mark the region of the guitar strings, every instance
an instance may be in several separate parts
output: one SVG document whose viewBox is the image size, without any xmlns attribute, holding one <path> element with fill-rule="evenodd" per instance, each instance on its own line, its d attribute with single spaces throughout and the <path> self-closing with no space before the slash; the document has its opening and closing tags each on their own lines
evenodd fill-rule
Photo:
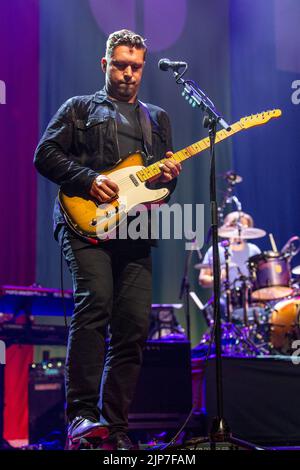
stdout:
<svg viewBox="0 0 300 470">
<path fill-rule="evenodd" d="M 206 140 L 208 141 L 208 138 L 205 138 L 187 147 L 188 149 L 192 148 L 192 153 L 188 155 L 184 153 L 183 153 L 185 149 L 180 150 L 174 154 L 175 158 L 177 154 L 178 161 L 182 162 L 183 161 L 200 153 L 208 148 Z M 216 142 L 217 142 L 221 141 L 237 132 L 239 130 L 236 125 L 240 123 L 236 123 L 231 126 L 231 131 L 227 132 L 226 133 L 223 129 L 217 133 L 217 137 Z M 129 177 L 127 175 L 126 177 L 119 180 L 119 184 L 127 181 Z M 138 171 L 142 171 L 144 168 L 146 169 L 150 167 L 145 167 L 135 172 L 135 176 Z M 204 148 L 200 147 L 203 143 L 205 144 Z M 241 131 L 242 130 L 242 126 L 239 126 Z M 193 148 L 193 146 L 196 150 L 196 153 Z M 160 162 L 156 162 L 157 165 Z M 157 175 L 152 175 L 155 176 Z"/>
</svg>

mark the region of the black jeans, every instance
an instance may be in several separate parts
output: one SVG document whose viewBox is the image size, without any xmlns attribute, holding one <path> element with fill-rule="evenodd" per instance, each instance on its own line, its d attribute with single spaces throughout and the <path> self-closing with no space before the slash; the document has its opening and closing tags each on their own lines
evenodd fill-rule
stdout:
<svg viewBox="0 0 300 470">
<path fill-rule="evenodd" d="M 109 425 L 111 431 L 126 431 L 128 424 L 128 409 L 133 397 L 142 361 L 142 352 L 148 333 L 148 323 L 151 306 L 151 287 L 152 283 L 151 268 L 151 246 L 130 240 L 112 240 L 95 246 L 79 240 L 63 225 L 58 237 L 63 253 L 72 275 L 75 306 L 70 326 L 67 351 L 65 381 L 66 385 L 67 416 L 70 422 L 75 416 L 94 417 Z M 105 355 L 105 341 L 108 324 L 110 336 L 109 345 Z"/>
</svg>

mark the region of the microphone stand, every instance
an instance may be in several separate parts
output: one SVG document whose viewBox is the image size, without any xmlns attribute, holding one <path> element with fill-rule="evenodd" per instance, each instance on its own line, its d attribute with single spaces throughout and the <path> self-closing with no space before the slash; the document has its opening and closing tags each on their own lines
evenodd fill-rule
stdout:
<svg viewBox="0 0 300 470">
<path fill-rule="evenodd" d="M 184 308 L 185 310 L 186 328 L 188 341 L 190 342 L 191 338 L 190 331 L 190 290 L 189 273 L 189 269 L 191 261 L 191 259 L 193 251 L 191 250 L 190 249 L 186 256 L 185 261 L 184 271 L 181 283 L 179 298 L 180 300 L 185 296 Z"/>
<path fill-rule="evenodd" d="M 194 108 L 199 107 L 205 114 L 203 121 L 203 126 L 208 129 L 210 144 L 211 170 L 210 168 L 210 197 L 211 219 L 211 227 L 213 254 L 213 274 L 214 280 L 213 284 L 214 300 L 215 343 L 216 357 L 216 375 L 217 409 L 217 415 L 213 420 L 210 432 L 208 438 L 194 438 L 190 441 L 186 442 L 185 445 L 192 445 L 195 449 L 199 445 L 206 443 L 210 444 L 210 450 L 216 450 L 218 443 L 227 443 L 232 444 L 236 447 L 248 449 L 262 449 L 249 442 L 243 441 L 234 437 L 224 416 L 223 378 L 222 369 L 222 358 L 221 341 L 222 337 L 220 311 L 220 265 L 218 241 L 218 213 L 216 183 L 215 151 L 216 128 L 219 123 L 226 131 L 230 131 L 230 127 L 215 107 L 213 103 L 209 98 L 198 86 L 193 80 L 185 80 L 182 78 L 187 69 L 187 65 L 182 73 L 178 73 L 179 67 L 174 68 L 173 73 L 176 82 L 184 87 L 182 94 Z"/>
</svg>

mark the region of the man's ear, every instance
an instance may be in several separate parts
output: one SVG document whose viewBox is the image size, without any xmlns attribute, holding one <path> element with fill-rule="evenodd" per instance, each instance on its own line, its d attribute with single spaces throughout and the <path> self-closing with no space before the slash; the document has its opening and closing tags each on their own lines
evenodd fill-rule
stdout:
<svg viewBox="0 0 300 470">
<path fill-rule="evenodd" d="M 101 60 L 101 68 L 104 73 L 106 73 L 107 65 L 107 61 L 105 57 L 104 56 Z"/>
</svg>

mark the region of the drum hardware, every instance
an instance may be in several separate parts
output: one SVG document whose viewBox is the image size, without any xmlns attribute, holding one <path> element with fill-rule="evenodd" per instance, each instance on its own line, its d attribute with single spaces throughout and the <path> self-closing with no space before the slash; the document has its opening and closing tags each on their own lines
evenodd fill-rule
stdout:
<svg viewBox="0 0 300 470">
<path fill-rule="evenodd" d="M 243 332 L 236 324 L 222 321 L 221 325 L 222 337 L 221 345 L 222 355 L 245 356 L 255 356 L 260 353 L 260 349 L 248 336 L 245 330 Z M 211 328 L 203 335 L 199 345 L 197 346 L 197 350 L 203 350 L 203 356 L 206 356 L 209 349 L 211 347 L 210 353 L 215 354 L 214 345 L 211 345 L 211 337 L 213 326 L 211 324 Z"/>
<path fill-rule="evenodd" d="M 269 343 L 266 339 L 266 335 L 262 333 L 257 325 L 253 324 L 253 325 L 244 326 L 240 328 L 241 334 L 244 342 L 246 342 L 250 345 L 254 355 L 258 356 L 259 355 L 269 355 L 270 353 Z"/>
<path fill-rule="evenodd" d="M 268 340 L 267 341 L 268 336 L 255 325 L 250 325 L 247 327 L 243 326 L 239 326 L 233 323 L 222 321 L 221 325 L 222 335 L 222 342 L 221 346 L 223 355 L 249 357 L 255 357 L 259 355 L 268 355 L 272 352 Z M 211 337 L 213 325 L 211 325 L 211 328 L 203 335 L 199 345 L 197 347 L 198 352 L 200 348 L 203 352 L 203 356 L 207 356 L 207 351 L 211 348 L 210 353 L 214 355 L 214 349 L 211 345 Z"/>
<path fill-rule="evenodd" d="M 230 258 L 229 249 L 230 243 L 227 239 L 220 244 L 222 245 L 224 249 L 225 265 L 225 279 L 223 283 L 226 296 L 226 312 L 227 322 L 231 323 L 232 317 L 232 302 L 230 284 L 229 280 Z"/>
<path fill-rule="evenodd" d="M 230 264 L 230 256 L 229 249 L 231 244 L 229 240 L 225 240 L 221 242 L 221 246 L 224 248 L 225 266 L 225 279 L 223 282 L 224 289 L 226 296 L 226 316 L 227 322 L 231 323 L 232 319 L 233 306 L 233 302 L 232 293 L 237 291 L 235 288 L 237 282 L 242 286 L 239 289 L 241 296 L 243 312 L 243 318 L 245 327 L 248 325 L 248 302 L 249 288 L 251 288 L 251 285 L 249 285 L 249 278 L 243 275 L 238 266 L 235 263 L 234 265 L 237 269 L 239 273 L 239 277 L 235 280 L 234 284 L 234 289 L 232 289 L 230 285 L 229 274 L 229 270 L 233 263 Z"/>
<path fill-rule="evenodd" d="M 243 180 L 243 178 L 231 170 L 229 170 L 221 175 L 227 182 L 230 186 L 233 186 L 242 182 Z"/>
<path fill-rule="evenodd" d="M 222 224 L 224 219 L 224 211 L 227 204 L 232 204 L 230 203 L 235 202 L 237 206 L 237 201 L 239 202 L 236 196 L 232 196 L 232 193 L 235 185 L 241 183 L 244 179 L 231 170 L 220 175 L 227 183 L 227 187 L 224 192 L 222 201 L 219 207 L 218 208 L 218 216 L 219 224 Z"/>
<path fill-rule="evenodd" d="M 256 356 L 260 354 L 269 354 L 269 350 L 266 344 L 265 335 L 261 335 L 261 322 L 257 313 L 254 322 L 253 318 L 249 319 L 249 305 L 251 289 L 250 278 L 243 275 L 235 263 L 230 263 L 230 254 L 229 252 L 230 242 L 227 240 L 221 243 L 224 249 L 225 264 L 221 266 L 225 271 L 225 278 L 222 284 L 222 292 L 226 299 L 225 317 L 222 321 L 222 354 L 228 355 L 249 356 Z M 214 326 L 213 316 L 210 312 L 215 298 L 211 297 L 203 308 L 203 313 L 210 330 L 204 335 L 199 347 L 203 348 L 203 351 L 208 351 Z M 230 284 L 229 275 L 229 267 L 234 267 L 238 269 L 240 274 L 233 284 Z M 237 307 L 241 307 L 242 313 L 241 322 L 235 320 L 232 315 Z M 238 288 L 235 284 L 239 284 Z"/>
<path fill-rule="evenodd" d="M 283 248 L 282 247 L 281 253 L 290 258 L 290 259 L 298 254 L 300 250 L 300 238 L 297 236 L 292 236 L 286 243 Z M 298 243 L 298 247 L 297 245 Z"/>
<path fill-rule="evenodd" d="M 230 286 L 230 290 L 232 313 L 231 323 L 227 321 L 227 315 L 225 311 L 226 320 L 222 320 L 222 354 L 226 355 L 245 356 L 254 357 L 260 355 L 268 355 L 274 352 L 274 348 L 270 340 L 270 327 L 269 318 L 272 307 L 267 303 L 260 302 L 255 304 L 247 302 L 246 310 L 243 306 L 245 295 L 242 294 L 241 285 L 238 289 Z M 198 348 L 203 349 L 203 356 L 205 356 L 209 350 L 214 325 L 212 309 L 214 300 L 212 296 L 201 310 L 206 320 L 208 326 L 208 330 L 203 336 Z M 245 279 L 248 284 L 249 291 L 249 279 Z M 212 348 L 211 353 L 215 353 Z M 226 290 L 223 289 L 223 295 Z"/>
<path fill-rule="evenodd" d="M 235 282 L 240 282 L 241 284 L 241 290 L 240 288 L 242 299 L 243 318 L 243 322 L 246 327 L 249 324 L 248 319 L 249 298 L 249 297 L 251 285 L 249 283 L 249 277 L 245 276 L 240 273 L 240 275 Z"/>
<path fill-rule="evenodd" d="M 238 213 L 238 217 L 235 226 L 222 225 L 218 230 L 218 235 L 226 240 L 222 241 L 220 245 L 224 247 L 225 267 L 225 279 L 223 283 L 226 296 L 226 318 L 230 324 L 232 320 L 233 304 L 232 293 L 236 293 L 236 289 L 232 290 L 229 279 L 229 269 L 234 264 L 230 264 L 230 258 L 229 249 L 234 239 L 241 242 L 245 239 L 251 239 L 263 237 L 266 233 L 264 230 L 252 227 L 245 227 L 241 222 L 243 214 L 242 209 L 242 205 L 237 196 L 228 194 L 226 198 L 219 209 L 223 221 L 223 213 L 226 204 L 234 202 Z M 238 281 L 241 285 L 240 293 L 241 293 L 243 313 L 243 322 L 244 326 L 248 326 L 249 294 L 252 286 L 247 277 L 242 274 L 238 266 L 235 265 L 239 272 L 239 276 Z M 225 173 L 225 178 L 231 186 L 230 187 L 229 193 L 231 193 L 233 189 L 233 185 L 242 181 L 242 178 L 232 172 Z"/>
<path fill-rule="evenodd" d="M 239 284 L 239 287 L 233 287 L 232 292 L 240 294 L 237 297 L 235 294 L 235 299 L 239 298 L 239 306 L 236 299 L 235 301 L 235 308 L 240 307 L 242 311 L 242 321 L 239 327 L 236 324 L 237 331 L 239 332 L 242 343 L 247 344 L 247 351 L 251 350 L 251 355 L 270 354 L 270 350 L 268 340 L 269 335 L 266 334 L 269 330 L 267 319 L 259 316 L 259 311 L 266 311 L 266 306 L 262 305 L 256 306 L 251 303 L 251 282 L 250 278 L 242 274 L 239 269 L 240 274 L 238 278 L 235 280 L 234 285 Z M 238 309 L 233 309 L 233 316 L 232 320 L 238 322 L 238 318 L 234 317 Z"/>
</svg>

